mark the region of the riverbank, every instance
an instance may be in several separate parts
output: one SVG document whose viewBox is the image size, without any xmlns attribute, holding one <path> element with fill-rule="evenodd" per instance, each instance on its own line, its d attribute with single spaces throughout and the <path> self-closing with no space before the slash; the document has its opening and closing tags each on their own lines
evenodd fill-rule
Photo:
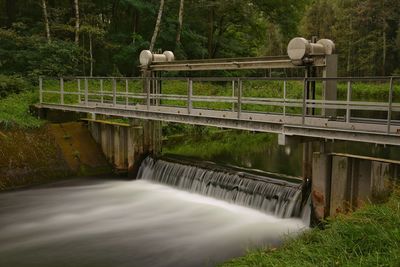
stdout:
<svg viewBox="0 0 400 267">
<path fill-rule="evenodd" d="M 281 248 L 275 249 L 269 249 L 267 248 L 249 251 L 246 256 L 229 261 L 221 265 L 226 267 L 235 266 L 352 266 L 400 266 L 400 190 L 396 189 L 388 201 L 382 204 L 370 204 L 351 214 L 341 215 L 326 222 L 324 229 L 315 228 L 308 231 L 298 237 L 287 240 Z"/>
<path fill-rule="evenodd" d="M 102 154 L 99 147 L 92 138 L 83 123 L 75 122 L 76 123 L 54 124 L 45 124 L 37 129 L 9 128 L 0 128 L 0 191 L 26 186 L 45 183 L 69 177 L 98 175 L 112 172 L 111 168 Z"/>
</svg>

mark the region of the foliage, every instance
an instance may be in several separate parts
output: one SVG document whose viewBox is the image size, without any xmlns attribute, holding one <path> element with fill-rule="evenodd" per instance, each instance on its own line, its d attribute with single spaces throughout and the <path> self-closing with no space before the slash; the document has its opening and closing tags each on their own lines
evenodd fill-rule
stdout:
<svg viewBox="0 0 400 267">
<path fill-rule="evenodd" d="M 13 94 L 18 93 L 29 88 L 29 83 L 24 80 L 20 76 L 14 75 L 9 76 L 0 74 L 0 99 L 5 97 L 10 94 Z"/>
<path fill-rule="evenodd" d="M 29 106 L 38 102 L 38 96 L 36 92 L 28 91 L 18 94 L 13 94 L 4 99 L 0 99 L 0 126 L 3 128 L 20 128 L 24 129 L 35 128 L 39 128 L 44 122 L 37 118 L 31 115 L 29 110 Z"/>
<path fill-rule="evenodd" d="M 36 82 L 39 75 L 53 76 L 72 75 L 77 74 L 77 68 L 81 51 L 74 43 L 60 40 L 57 40 L 50 43 L 44 42 L 42 37 L 36 36 L 26 36 L 18 34 L 15 30 L 11 29 L 8 30 L 0 29 L 0 73 L 4 73 L 9 75 L 16 74 L 26 76 L 32 81 Z"/>
<path fill-rule="evenodd" d="M 396 0 L 379 1 L 369 0 L 356 1 L 352 0 L 289 0 L 285 1 L 239 0 L 186 0 L 180 44 L 176 43 L 176 36 L 179 26 L 178 21 L 179 1 L 166 1 L 162 18 L 160 31 L 154 50 L 173 50 L 179 59 L 189 59 L 275 55 L 285 54 L 288 41 L 295 36 L 302 35 L 307 38 L 316 35 L 320 38 L 331 38 L 335 41 L 340 58 L 339 71 L 340 75 L 385 75 L 398 73 L 400 56 L 399 35 L 400 16 L 398 12 L 400 2 Z M 92 75 L 106 76 L 111 75 L 134 76 L 138 75 L 138 57 L 141 50 L 148 49 L 156 19 L 160 0 L 118 0 L 114 1 L 92 0 L 79 0 L 80 18 L 79 43 L 75 45 L 75 15 L 73 1 L 62 0 L 58 1 L 47 0 L 47 9 L 51 38 L 51 42 L 47 43 L 43 16 L 40 1 L 0 0 L 0 61 L 0 73 L 27 75 L 33 79 L 40 75 L 56 76 L 61 75 Z"/>
<path fill-rule="evenodd" d="M 325 229 L 321 229 L 315 228 L 306 232 L 299 237 L 290 239 L 286 241 L 282 248 L 276 249 L 267 248 L 263 250 L 251 251 L 245 256 L 241 258 L 235 259 L 222 265 L 223 266 L 400 266 L 400 233 L 399 229 L 400 219 L 400 191 L 397 189 L 387 203 L 383 204 L 369 205 L 349 215 L 341 215 L 328 221 Z"/>
</svg>

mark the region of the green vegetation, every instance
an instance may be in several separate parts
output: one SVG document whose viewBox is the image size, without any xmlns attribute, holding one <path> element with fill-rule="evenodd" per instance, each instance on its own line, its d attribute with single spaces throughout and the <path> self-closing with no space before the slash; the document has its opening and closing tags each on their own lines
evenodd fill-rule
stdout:
<svg viewBox="0 0 400 267">
<path fill-rule="evenodd" d="M 185 135 L 183 139 L 182 136 L 170 136 L 167 145 L 163 147 L 163 153 L 168 154 L 175 154 L 185 156 L 201 158 L 207 160 L 209 160 L 225 154 L 237 154 L 235 155 L 250 153 L 258 153 L 257 149 L 262 151 L 265 147 L 259 144 L 268 144 L 272 136 L 268 134 L 253 133 L 241 131 L 219 131 L 215 128 L 203 127 L 193 127 L 188 129 L 189 135 Z M 179 143 L 179 146 L 174 144 Z"/>
<path fill-rule="evenodd" d="M 38 102 L 38 93 L 31 91 L 27 91 L 19 94 L 13 94 L 4 99 L 0 99 L 0 126 L 3 128 L 11 128 L 15 127 L 20 128 L 38 128 L 45 123 L 41 120 L 31 115 L 29 110 L 29 106 Z"/>
<path fill-rule="evenodd" d="M 19 76 L 11 75 L 9 76 L 0 74 L 0 99 L 14 93 L 18 93 L 30 87 L 30 84 L 24 80 L 24 79 Z"/>
<path fill-rule="evenodd" d="M 327 38 L 334 40 L 337 45 L 340 57 L 339 76 L 391 75 L 400 73 L 398 63 L 400 59 L 399 32 L 400 4 L 398 0 L 375 1 L 371 0 L 298 0 L 276 1 L 252 0 L 221 0 L 209 1 L 197 0 L 175 1 L 145 0 L 116 0 L 112 1 L 92 0 L 67 1 L 41 0 L 18 1 L 14 0 L 0 0 L 0 73 L 8 75 L 18 74 L 36 82 L 39 75 L 54 76 L 80 75 L 109 76 L 138 76 L 138 55 L 144 49 L 173 51 L 178 59 L 222 58 L 227 57 L 276 55 L 286 54 L 286 47 L 289 40 L 296 36 Z M 302 72 L 277 70 L 271 75 L 291 76 Z M 158 12 L 161 2 L 165 3 L 160 10 L 163 11 L 160 24 L 155 27 Z M 220 75 L 233 75 L 232 72 L 219 72 Z M 265 75 L 265 71 L 258 71 L 251 74 Z"/>
<path fill-rule="evenodd" d="M 374 205 L 370 204 L 359 210 L 349 215 L 341 215 L 336 218 L 328 220 L 323 230 L 316 228 L 309 230 L 298 237 L 289 239 L 285 243 L 281 248 L 274 249 L 267 248 L 249 252 L 246 256 L 231 261 L 223 264 L 222 266 L 338 266 L 400 266 L 400 191 L 398 188 L 392 195 L 387 203 Z"/>
</svg>

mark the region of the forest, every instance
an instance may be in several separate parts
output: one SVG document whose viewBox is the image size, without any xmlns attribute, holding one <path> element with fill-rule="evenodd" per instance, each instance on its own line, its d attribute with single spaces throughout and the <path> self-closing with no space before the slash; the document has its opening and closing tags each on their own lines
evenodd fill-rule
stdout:
<svg viewBox="0 0 400 267">
<path fill-rule="evenodd" d="M 35 82 L 40 75 L 49 76 L 76 75 L 97 76 L 136 76 L 140 74 L 138 68 L 138 56 L 141 50 L 148 49 L 155 51 L 173 50 L 177 59 L 196 59 L 253 56 L 285 55 L 288 41 L 295 36 L 329 38 L 335 41 L 339 58 L 339 76 L 371 76 L 400 74 L 400 68 L 400 0 L 287 0 L 283 1 L 243 0 L 63 0 L 0 0 L 0 74 L 3 81 L 11 76 L 16 79 L 21 76 L 24 81 Z"/>
</svg>

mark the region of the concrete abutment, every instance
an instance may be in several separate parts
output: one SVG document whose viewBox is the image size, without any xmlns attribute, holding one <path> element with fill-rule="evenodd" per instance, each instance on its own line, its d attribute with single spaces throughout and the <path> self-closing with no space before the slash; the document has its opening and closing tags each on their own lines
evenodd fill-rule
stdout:
<svg viewBox="0 0 400 267">
<path fill-rule="evenodd" d="M 339 213 L 346 212 L 356 209 L 367 203 L 372 203 L 383 200 L 390 192 L 391 185 L 399 175 L 400 162 L 376 158 L 352 155 L 347 154 L 314 152 L 312 166 L 312 187 L 311 191 L 312 197 L 313 209 L 316 219 L 321 220 L 328 216 L 334 216 Z"/>
<path fill-rule="evenodd" d="M 109 163 L 111 163 L 117 173 L 123 173 L 128 172 L 130 178 L 135 178 L 139 167 L 139 165 L 143 158 L 150 154 L 156 155 L 161 152 L 161 123 L 157 121 L 130 120 L 130 123 L 115 123 L 107 121 L 95 120 L 88 119 L 87 121 L 89 130 L 96 141 L 100 146 Z"/>
</svg>

